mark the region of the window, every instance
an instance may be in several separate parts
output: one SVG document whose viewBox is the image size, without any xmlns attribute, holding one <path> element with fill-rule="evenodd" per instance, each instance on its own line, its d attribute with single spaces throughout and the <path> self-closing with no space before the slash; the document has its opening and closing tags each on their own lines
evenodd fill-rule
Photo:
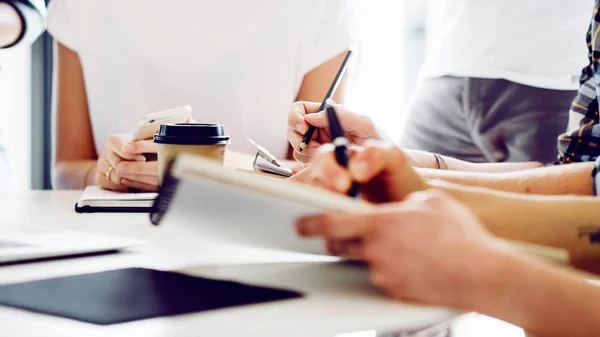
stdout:
<svg viewBox="0 0 600 337">
<path fill-rule="evenodd" d="M 3 187 L 9 187 L 15 189 L 29 189 L 31 185 L 31 118 L 32 114 L 31 99 L 31 46 L 22 46 L 17 48 L 1 52 L 0 63 L 2 67 L 0 74 L 0 138 L 11 168 L 10 176 L 6 176 L 4 170 L 0 169 L 0 179 Z"/>
<path fill-rule="evenodd" d="M 385 0 L 373 0 L 371 1 L 355 1 L 355 6 L 358 25 L 358 47 L 359 55 L 348 96 L 348 106 L 355 111 L 370 116 L 393 140 L 399 140 L 406 116 L 406 107 L 407 99 L 412 92 L 423 57 L 424 43 L 424 1 L 413 0 L 407 1 Z"/>
</svg>

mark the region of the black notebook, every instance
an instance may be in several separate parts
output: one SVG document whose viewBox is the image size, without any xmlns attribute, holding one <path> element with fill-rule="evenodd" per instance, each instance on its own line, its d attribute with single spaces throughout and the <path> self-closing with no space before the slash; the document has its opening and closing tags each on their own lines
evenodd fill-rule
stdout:
<svg viewBox="0 0 600 337">
<path fill-rule="evenodd" d="M 130 268 L 97 273 L 56 278 L 11 285 L 0 286 L 0 305 L 102 325 L 114 324 L 159 317 L 200 312 L 238 306 L 256 304 L 303 297 L 301 293 L 293 291 L 249 285 L 236 282 L 196 277 L 178 273 L 139 268 Z"/>
<path fill-rule="evenodd" d="M 123 193 L 105 190 L 97 186 L 88 186 L 79 198 L 75 207 L 76 212 L 81 213 L 118 213 L 122 212 L 133 213 L 148 213 L 152 210 L 152 206 L 158 193 Z"/>
</svg>

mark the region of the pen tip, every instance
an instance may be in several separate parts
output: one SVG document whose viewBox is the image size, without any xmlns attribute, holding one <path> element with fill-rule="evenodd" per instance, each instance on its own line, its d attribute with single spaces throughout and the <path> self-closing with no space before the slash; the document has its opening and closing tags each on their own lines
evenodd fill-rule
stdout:
<svg viewBox="0 0 600 337">
<path fill-rule="evenodd" d="M 307 144 L 303 142 L 300 144 L 299 151 L 302 152 L 307 146 Z"/>
</svg>

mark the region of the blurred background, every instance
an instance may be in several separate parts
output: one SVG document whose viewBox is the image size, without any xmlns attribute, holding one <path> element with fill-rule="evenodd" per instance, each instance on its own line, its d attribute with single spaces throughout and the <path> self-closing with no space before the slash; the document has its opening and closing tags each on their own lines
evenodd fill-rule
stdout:
<svg viewBox="0 0 600 337">
<path fill-rule="evenodd" d="M 370 116 L 390 134 L 399 134 L 403 127 L 406 105 L 418 76 L 418 72 L 423 60 L 425 49 L 427 6 L 427 0 L 347 0 L 354 1 L 358 26 L 359 49 L 360 57 L 356 59 L 348 95 L 348 104 L 352 109 Z M 46 33 L 32 46 L 22 46 L 0 54 L 0 133 L 5 144 L 0 144 L 0 151 L 7 151 L 13 178 L 13 185 L 3 187 L 14 189 L 47 189 L 51 187 L 52 135 L 51 101 L 52 69 L 52 40 Z"/>
</svg>

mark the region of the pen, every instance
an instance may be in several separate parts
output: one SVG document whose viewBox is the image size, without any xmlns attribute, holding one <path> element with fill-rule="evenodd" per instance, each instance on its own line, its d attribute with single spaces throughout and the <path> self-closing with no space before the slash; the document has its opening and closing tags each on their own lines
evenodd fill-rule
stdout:
<svg viewBox="0 0 600 337">
<path fill-rule="evenodd" d="M 347 69 L 348 63 L 352 55 L 352 50 L 349 50 L 346 55 L 344 60 L 341 65 L 321 105 L 318 111 L 322 111 L 325 109 L 327 100 L 333 97 Z M 300 145 L 299 151 L 302 152 L 308 145 L 316 129 L 312 124 L 304 136 Z"/>
<path fill-rule="evenodd" d="M 329 125 L 330 134 L 335 148 L 336 161 L 342 166 L 346 168 L 348 167 L 350 154 L 349 153 L 348 144 L 349 144 L 336 113 L 331 99 L 326 99 L 326 108 Z M 354 181 L 348 193 L 348 195 L 354 198 L 358 197 L 359 191 L 359 185 Z"/>
</svg>

